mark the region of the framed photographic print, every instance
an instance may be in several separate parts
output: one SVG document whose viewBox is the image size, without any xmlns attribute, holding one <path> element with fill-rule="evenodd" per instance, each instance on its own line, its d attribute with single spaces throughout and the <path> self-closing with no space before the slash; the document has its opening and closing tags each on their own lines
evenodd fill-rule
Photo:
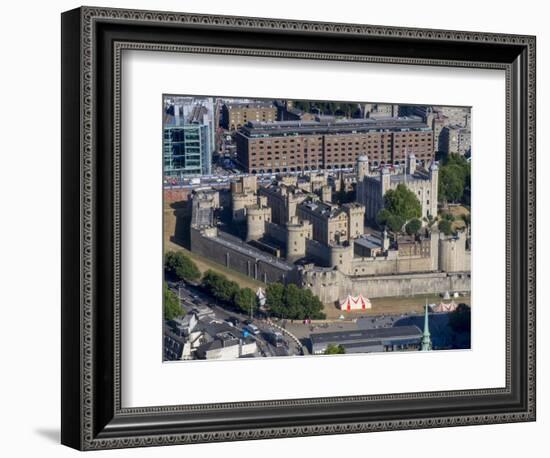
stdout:
<svg viewBox="0 0 550 458">
<path fill-rule="evenodd" d="M 83 7 L 62 14 L 62 444 L 83 450 L 527 421 L 535 420 L 535 37 L 526 36 Z"/>
</svg>

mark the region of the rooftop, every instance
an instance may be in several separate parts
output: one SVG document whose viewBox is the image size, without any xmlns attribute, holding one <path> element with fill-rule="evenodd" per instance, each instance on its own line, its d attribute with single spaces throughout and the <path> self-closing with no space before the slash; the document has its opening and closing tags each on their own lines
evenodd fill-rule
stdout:
<svg viewBox="0 0 550 458">
<path fill-rule="evenodd" d="M 343 211 L 339 206 L 326 203 L 321 201 L 315 200 L 307 200 L 298 205 L 307 209 L 314 213 L 328 218 L 336 216 Z"/>
<path fill-rule="evenodd" d="M 342 331 L 322 333 L 311 333 L 310 338 L 313 345 L 326 344 L 332 343 L 335 344 L 348 344 L 356 342 L 371 342 L 388 340 L 403 339 L 419 339 L 422 335 L 422 331 L 414 324 L 409 326 L 404 326 L 384 328 L 360 330 L 348 331 Z"/>
<path fill-rule="evenodd" d="M 229 102 L 224 104 L 228 109 L 237 108 L 271 108 L 276 109 L 272 102 L 268 101 L 237 101 L 235 102 Z"/>
<path fill-rule="evenodd" d="M 250 137 L 291 136 L 302 134 L 347 134 L 361 132 L 405 131 L 431 131 L 427 124 L 422 121 L 422 118 L 415 116 L 407 117 L 395 117 L 356 119 L 336 119 L 332 117 L 316 117 L 316 120 L 310 121 L 276 121 L 272 122 L 256 121 L 251 121 L 241 128 L 240 132 L 245 135 Z"/>
</svg>

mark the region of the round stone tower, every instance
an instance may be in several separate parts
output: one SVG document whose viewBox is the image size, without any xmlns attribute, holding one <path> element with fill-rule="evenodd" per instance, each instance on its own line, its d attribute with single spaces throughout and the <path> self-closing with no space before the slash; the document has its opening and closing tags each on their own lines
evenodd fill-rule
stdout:
<svg viewBox="0 0 550 458">
<path fill-rule="evenodd" d="M 459 232 L 456 237 L 454 236 L 447 237 L 442 233 L 440 233 L 439 247 L 439 270 L 446 272 L 458 272 L 467 270 L 466 261 L 466 237 L 465 232 Z"/>
<path fill-rule="evenodd" d="M 250 204 L 250 198 L 247 194 L 243 193 L 232 194 L 232 213 L 233 221 L 237 222 L 240 221 L 244 221 L 246 217 L 246 206 Z"/>
<path fill-rule="evenodd" d="M 351 273 L 351 269 L 353 257 L 353 246 L 350 244 L 344 244 L 340 245 L 331 245 L 329 248 L 330 252 L 329 255 L 330 255 L 329 259 L 330 267 L 337 267 L 342 273 L 349 274 Z"/>
<path fill-rule="evenodd" d="M 298 222 L 294 221 L 296 218 L 287 225 L 287 250 L 286 257 L 288 261 L 293 262 L 305 256 L 306 252 L 306 239 L 311 238 L 312 236 L 312 224 L 308 221 Z"/>
<path fill-rule="evenodd" d="M 246 239 L 247 241 L 260 239 L 265 234 L 265 230 L 266 223 L 271 221 L 271 208 L 257 205 L 253 206 L 248 206 L 246 214 L 247 226 L 247 235 Z"/>
</svg>

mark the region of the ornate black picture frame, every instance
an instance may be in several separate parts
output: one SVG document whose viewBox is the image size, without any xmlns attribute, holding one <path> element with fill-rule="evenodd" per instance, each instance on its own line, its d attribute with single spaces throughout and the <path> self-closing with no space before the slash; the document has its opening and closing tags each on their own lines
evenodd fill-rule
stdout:
<svg viewBox="0 0 550 458">
<path fill-rule="evenodd" d="M 83 7 L 62 14 L 62 444 L 82 450 L 391 430 L 526 421 L 535 421 L 535 37 L 527 36 L 236 17 Z M 120 105 L 120 56 L 123 49 L 240 55 L 501 69 L 506 72 L 507 161 L 506 270 L 506 384 L 505 388 L 290 400 L 272 400 L 223 404 L 177 405 L 167 407 L 127 408 L 121 407 L 120 360 Z"/>
</svg>

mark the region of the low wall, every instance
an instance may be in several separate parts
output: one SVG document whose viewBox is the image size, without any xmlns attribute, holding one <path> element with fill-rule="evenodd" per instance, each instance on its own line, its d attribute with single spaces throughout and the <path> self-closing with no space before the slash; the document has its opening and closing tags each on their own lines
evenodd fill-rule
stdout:
<svg viewBox="0 0 550 458">
<path fill-rule="evenodd" d="M 391 260 L 384 257 L 372 258 L 353 258 L 351 273 L 355 275 L 376 275 L 401 274 L 415 272 L 423 272 L 432 271 L 432 257 L 410 256 L 408 257 L 399 257 L 394 260 Z"/>
<path fill-rule="evenodd" d="M 351 289 L 354 295 L 361 293 L 371 297 L 407 296 L 425 294 L 439 294 L 448 291 L 470 291 L 470 277 L 469 273 L 460 274 L 456 273 L 451 274 L 443 273 L 432 273 L 428 274 L 409 274 L 390 276 L 379 276 L 372 278 L 354 278 L 351 284 Z"/>
<path fill-rule="evenodd" d="M 307 271 L 302 273 L 301 286 L 307 287 L 325 303 L 333 303 L 343 298 L 348 294 L 357 295 L 361 294 L 370 298 L 400 296 L 408 296 L 424 294 L 437 294 L 458 291 L 470 291 L 470 273 L 454 273 L 450 274 L 441 272 L 431 273 L 425 273 L 367 276 L 348 276 L 336 270 L 327 270 L 325 271 Z"/>
<path fill-rule="evenodd" d="M 266 255 L 249 245 L 245 246 L 247 252 L 229 247 L 224 241 L 217 237 L 207 237 L 202 234 L 200 230 L 192 227 L 191 230 L 191 251 L 211 260 L 225 267 L 236 271 L 262 282 L 268 283 L 277 282 L 286 283 L 295 281 L 295 273 L 294 269 L 289 269 L 287 265 L 283 263 L 273 263 L 266 259 Z"/>
</svg>

